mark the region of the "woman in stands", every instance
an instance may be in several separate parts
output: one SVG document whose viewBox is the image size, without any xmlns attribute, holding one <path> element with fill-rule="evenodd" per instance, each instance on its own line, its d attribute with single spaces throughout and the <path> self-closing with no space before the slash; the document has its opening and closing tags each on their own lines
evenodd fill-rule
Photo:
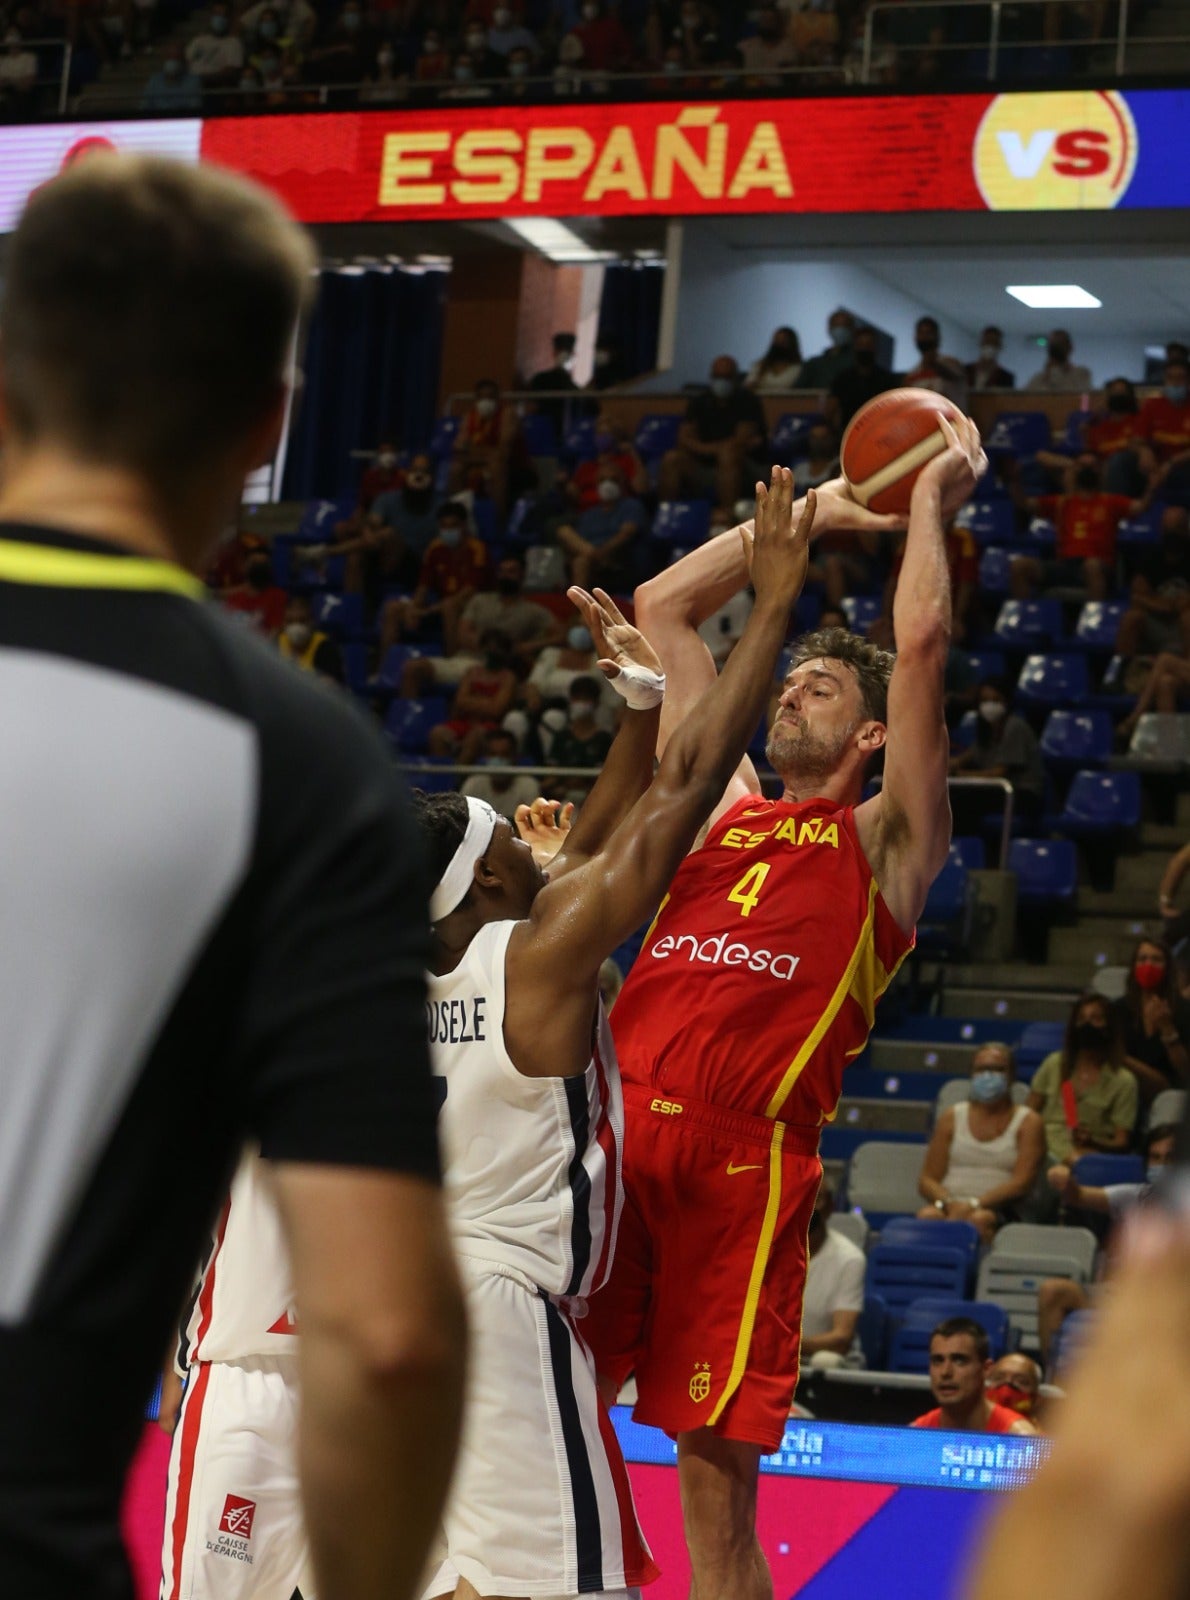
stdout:
<svg viewBox="0 0 1190 1600">
<path fill-rule="evenodd" d="M 973 1053 L 969 1096 L 940 1112 L 922 1166 L 918 1189 L 928 1203 L 918 1214 L 919 1218 L 968 1221 L 977 1227 L 985 1243 L 990 1243 L 997 1228 L 1007 1221 L 1020 1220 L 1020 1206 L 1039 1180 L 1046 1149 L 1044 1124 L 1036 1111 L 1014 1103 L 1015 1058 L 1008 1045 L 988 1041 Z"/>
<path fill-rule="evenodd" d="M 1046 1057 L 1031 1082 L 1028 1106 L 1040 1114 L 1045 1125 L 1048 1162 L 1055 1164 L 1069 1164 L 1092 1152 L 1122 1153 L 1129 1149 L 1137 1118 L 1138 1102 L 1137 1078 L 1123 1062 L 1117 1017 L 1105 997 L 1089 992 L 1075 1002 L 1068 1022 L 1064 1047 Z M 1056 1198 L 1047 1187 L 1039 1186 L 1033 1195 L 1042 1214 L 1056 1212 Z M 1049 1220 L 1048 1214 L 1035 1220 Z"/>
<path fill-rule="evenodd" d="M 1165 944 L 1158 939 L 1142 938 L 1137 945 L 1129 969 L 1125 992 L 1114 1008 L 1120 1030 L 1124 1061 L 1138 1081 L 1141 1100 L 1146 1107 L 1162 1091 L 1171 1087 L 1184 1088 L 1190 1076 L 1190 1056 L 1186 1050 L 1190 1035 L 1190 1005 L 1177 990 L 1173 965 Z"/>
<path fill-rule="evenodd" d="M 758 393 L 774 393 L 787 392 L 796 388 L 803 364 L 799 338 L 795 330 L 783 325 L 774 331 L 769 348 L 751 367 L 744 381 L 746 386 Z"/>
<path fill-rule="evenodd" d="M 1044 796 L 1044 770 L 1038 739 L 1026 720 L 1010 710 L 1010 688 L 1000 679 L 986 679 L 978 686 L 976 708 L 977 717 L 974 738 L 968 748 L 952 756 L 949 769 L 952 774 L 1007 779 L 1012 784 L 1015 815 L 1033 820 L 1041 814 Z M 996 807 L 988 795 L 977 789 L 967 794 L 952 789 L 956 833 L 978 832 L 981 819 Z"/>
</svg>

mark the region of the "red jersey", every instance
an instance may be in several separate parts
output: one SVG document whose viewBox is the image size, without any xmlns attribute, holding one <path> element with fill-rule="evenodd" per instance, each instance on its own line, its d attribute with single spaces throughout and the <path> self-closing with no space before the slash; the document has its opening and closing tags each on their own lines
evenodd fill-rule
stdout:
<svg viewBox="0 0 1190 1600">
<path fill-rule="evenodd" d="M 1133 502 L 1128 497 L 1095 491 L 1088 493 L 1077 492 L 1066 495 L 1040 497 L 1037 503 L 1039 514 L 1055 523 L 1057 535 L 1056 554 L 1060 559 L 1096 558 L 1106 562 L 1114 561 L 1119 523 L 1131 508 Z"/>
<path fill-rule="evenodd" d="M 1008 1434 L 1016 1422 L 1023 1420 L 1018 1413 L 998 1403 L 994 1403 L 991 1414 L 984 1430 L 970 1430 L 999 1434 Z M 941 1408 L 929 1412 L 911 1422 L 910 1426 L 917 1428 L 939 1428 L 941 1424 Z"/>
<path fill-rule="evenodd" d="M 911 945 L 884 902 L 858 840 L 853 811 L 822 798 L 796 803 L 745 796 L 714 824 L 703 847 L 689 855 L 678 870 L 611 1016 L 624 1081 L 666 1098 L 680 1093 L 724 1108 L 799 1124 L 818 1124 L 834 1116 L 845 1066 L 864 1048 L 877 1002 Z"/>
<path fill-rule="evenodd" d="M 467 537 L 457 546 L 449 546 L 436 537 L 425 550 L 418 579 L 419 587 L 428 589 L 445 598 L 465 589 L 486 589 L 490 587 L 490 571 L 486 547 L 478 539 Z"/>
<path fill-rule="evenodd" d="M 1125 450 L 1144 438 L 1144 429 L 1139 412 L 1127 413 L 1107 413 L 1090 422 L 1084 431 L 1084 448 L 1098 456 L 1106 457 L 1118 451 Z"/>
<path fill-rule="evenodd" d="M 1153 447 L 1159 458 L 1163 460 L 1190 448 L 1190 401 L 1175 405 L 1162 393 L 1145 401 L 1140 412 L 1141 431 Z"/>
</svg>

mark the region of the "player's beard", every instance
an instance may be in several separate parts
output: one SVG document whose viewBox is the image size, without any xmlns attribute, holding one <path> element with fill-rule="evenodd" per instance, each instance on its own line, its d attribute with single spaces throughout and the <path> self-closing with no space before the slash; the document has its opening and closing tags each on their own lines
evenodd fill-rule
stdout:
<svg viewBox="0 0 1190 1600">
<path fill-rule="evenodd" d="M 832 776 L 854 730 L 854 723 L 835 734 L 817 733 L 811 730 L 807 720 L 777 719 L 770 730 L 765 752 L 768 762 L 783 779 L 795 778 L 816 781 Z"/>
</svg>

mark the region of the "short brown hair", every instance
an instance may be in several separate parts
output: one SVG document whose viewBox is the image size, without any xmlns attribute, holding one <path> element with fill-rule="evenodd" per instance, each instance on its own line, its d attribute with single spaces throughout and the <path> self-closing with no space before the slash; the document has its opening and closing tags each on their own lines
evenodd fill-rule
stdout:
<svg viewBox="0 0 1190 1600">
<path fill-rule="evenodd" d="M 8 412 L 15 435 L 32 443 L 51 437 L 87 458 L 138 471 L 160 489 L 176 486 L 213 464 L 269 412 L 283 385 L 296 325 L 311 299 L 315 254 L 306 236 L 266 191 L 214 166 L 188 166 L 165 158 L 102 152 L 87 156 L 31 196 L 11 244 L 0 314 L 0 347 Z"/>
<path fill-rule="evenodd" d="M 801 637 L 795 644 L 790 664 L 792 670 L 808 661 L 823 658 L 840 660 L 850 669 L 859 686 L 864 710 L 868 718 L 883 723 L 887 723 L 887 701 L 888 687 L 896 657 L 843 628 L 827 628 Z"/>
</svg>

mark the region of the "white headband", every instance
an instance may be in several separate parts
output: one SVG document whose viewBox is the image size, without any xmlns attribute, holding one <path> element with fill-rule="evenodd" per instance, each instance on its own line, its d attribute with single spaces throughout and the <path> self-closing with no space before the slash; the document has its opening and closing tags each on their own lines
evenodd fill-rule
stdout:
<svg viewBox="0 0 1190 1600">
<path fill-rule="evenodd" d="M 465 834 L 431 896 L 429 909 L 431 923 L 437 923 L 458 907 L 472 883 L 474 864 L 483 856 L 489 847 L 500 816 L 486 801 L 467 796 L 469 818 Z"/>
</svg>

